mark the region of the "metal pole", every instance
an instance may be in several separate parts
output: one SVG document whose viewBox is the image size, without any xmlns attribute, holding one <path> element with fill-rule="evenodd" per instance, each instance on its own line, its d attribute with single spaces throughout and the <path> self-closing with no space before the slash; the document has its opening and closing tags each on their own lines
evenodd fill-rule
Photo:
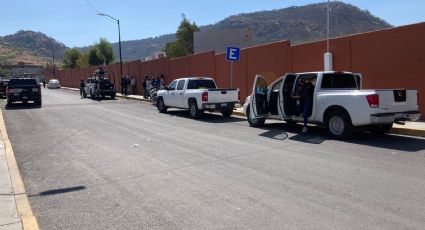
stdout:
<svg viewBox="0 0 425 230">
<path fill-rule="evenodd" d="M 117 20 L 118 27 L 119 37 L 119 48 L 120 64 L 120 76 L 122 79 L 123 72 L 122 63 L 123 65 L 122 59 L 121 44 L 120 29 L 120 22 L 121 21 Z"/>
<path fill-rule="evenodd" d="M 330 0 L 328 0 L 327 11 L 327 53 L 329 53 L 329 44 L 330 28 Z"/>
<path fill-rule="evenodd" d="M 230 88 L 233 88 L 233 62 L 235 61 L 231 61 L 231 77 Z"/>
</svg>

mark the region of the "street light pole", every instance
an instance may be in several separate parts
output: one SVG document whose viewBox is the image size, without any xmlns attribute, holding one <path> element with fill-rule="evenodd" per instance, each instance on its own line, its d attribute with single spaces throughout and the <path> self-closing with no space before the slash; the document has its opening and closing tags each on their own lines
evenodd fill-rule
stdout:
<svg viewBox="0 0 425 230">
<path fill-rule="evenodd" d="M 122 63 L 123 65 L 122 58 L 121 44 L 120 27 L 120 23 L 119 19 L 115 19 L 115 18 L 109 15 L 103 13 L 99 13 L 96 15 L 108 17 L 117 22 L 118 27 L 119 41 L 119 50 L 120 66 L 120 76 L 122 79 L 123 72 Z"/>
</svg>

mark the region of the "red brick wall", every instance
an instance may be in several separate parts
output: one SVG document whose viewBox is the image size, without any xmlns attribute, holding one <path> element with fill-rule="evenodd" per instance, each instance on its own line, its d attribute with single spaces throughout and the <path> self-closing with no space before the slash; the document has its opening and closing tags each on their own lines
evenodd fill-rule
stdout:
<svg viewBox="0 0 425 230">
<path fill-rule="evenodd" d="M 420 100 L 420 109 L 425 115 L 425 22 L 407 26 L 338 38 L 330 40 L 330 50 L 333 55 L 333 64 L 334 70 L 349 71 L 362 73 L 364 78 L 363 84 L 364 88 L 414 88 L 419 90 Z M 233 87 L 240 88 L 242 103 L 250 93 L 255 74 L 261 74 L 265 76 L 269 83 L 288 72 L 303 72 L 324 70 L 323 56 L 326 51 L 326 41 L 321 41 L 293 46 L 287 40 L 241 50 L 240 61 L 234 62 Z M 204 52 L 204 53 L 173 59 L 163 58 L 151 61 L 141 62 L 137 60 L 123 65 L 123 73 L 136 77 L 137 85 L 137 93 L 142 94 L 141 83 L 144 75 L 157 76 L 164 74 L 167 84 L 178 77 L 199 76 L 209 76 L 214 78 L 219 87 L 230 87 L 230 62 L 226 61 L 225 53 Z M 78 82 L 81 77 L 85 78 L 97 68 L 90 68 L 86 70 L 58 70 L 56 75 L 63 86 L 78 87 Z M 104 68 L 114 71 L 119 81 L 119 64 L 115 63 Z M 46 69 L 46 79 L 52 78 L 50 70 Z"/>
</svg>

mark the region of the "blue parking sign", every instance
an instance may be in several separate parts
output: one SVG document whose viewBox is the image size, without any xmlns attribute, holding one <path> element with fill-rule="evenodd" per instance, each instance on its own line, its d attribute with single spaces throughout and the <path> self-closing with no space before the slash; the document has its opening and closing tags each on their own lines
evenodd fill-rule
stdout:
<svg viewBox="0 0 425 230">
<path fill-rule="evenodd" d="M 240 48 L 234 47 L 227 47 L 227 60 L 230 61 L 238 61 L 240 58 Z"/>
</svg>

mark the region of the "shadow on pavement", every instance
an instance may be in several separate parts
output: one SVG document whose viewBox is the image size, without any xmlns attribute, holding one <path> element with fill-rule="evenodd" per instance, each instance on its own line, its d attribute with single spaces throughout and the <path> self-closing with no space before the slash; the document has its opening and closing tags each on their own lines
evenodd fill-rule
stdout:
<svg viewBox="0 0 425 230">
<path fill-rule="evenodd" d="M 86 189 L 86 187 L 84 186 L 77 186 L 75 187 L 71 187 L 59 189 L 49 190 L 45 191 L 35 195 L 29 195 L 29 197 L 42 196 L 55 195 L 65 193 L 74 192 Z"/>
<path fill-rule="evenodd" d="M 5 108 L 7 110 L 15 110 L 32 109 L 39 109 L 43 107 L 41 105 L 37 105 L 34 103 L 16 103 L 11 105 L 6 105 Z"/>
<path fill-rule="evenodd" d="M 357 130 L 349 139 L 343 140 L 339 140 L 343 142 L 380 148 L 410 152 L 415 152 L 425 150 L 425 139 L 415 137 L 394 135 L 390 134 L 386 135 L 375 135 L 359 130 Z M 260 136 L 281 140 L 287 139 L 300 142 L 312 144 L 320 144 L 328 140 L 333 140 L 327 133 L 326 128 L 318 126 L 309 126 L 308 133 L 301 133 L 302 125 L 300 124 L 289 124 L 282 122 L 280 123 L 267 123 L 259 129 L 266 130 Z M 288 138 L 283 138 L 288 133 L 294 133 L 295 135 Z"/>
<path fill-rule="evenodd" d="M 237 117 L 233 116 L 229 117 L 224 117 L 219 113 L 214 113 L 206 112 L 198 119 L 196 119 L 196 121 L 212 123 L 225 123 L 236 122 L 245 121 L 247 120 Z M 168 115 L 191 119 L 189 115 L 189 112 L 185 110 L 172 110 L 167 112 Z"/>
</svg>

